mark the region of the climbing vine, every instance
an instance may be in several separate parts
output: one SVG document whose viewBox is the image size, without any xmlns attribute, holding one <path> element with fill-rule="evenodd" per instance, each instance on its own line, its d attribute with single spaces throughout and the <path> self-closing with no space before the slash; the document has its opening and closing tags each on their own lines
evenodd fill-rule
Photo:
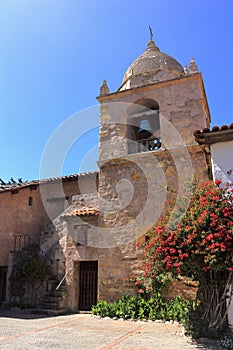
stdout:
<svg viewBox="0 0 233 350">
<path fill-rule="evenodd" d="M 49 267 L 46 261 L 36 252 L 27 252 L 23 254 L 21 254 L 19 258 L 18 256 L 17 262 L 15 266 L 15 277 L 16 279 L 29 284 L 33 286 L 37 284 L 38 283 L 43 282 L 49 270 Z"/>
</svg>

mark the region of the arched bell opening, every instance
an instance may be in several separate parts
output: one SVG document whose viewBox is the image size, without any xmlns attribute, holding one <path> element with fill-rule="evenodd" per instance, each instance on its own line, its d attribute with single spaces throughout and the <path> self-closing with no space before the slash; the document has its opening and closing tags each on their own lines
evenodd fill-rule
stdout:
<svg viewBox="0 0 233 350">
<path fill-rule="evenodd" d="M 128 122 L 127 137 L 129 141 L 128 144 L 128 154 L 150 151 L 154 151 L 160 149 L 162 145 L 161 141 L 160 128 L 159 105 L 156 100 L 146 99 L 142 99 L 137 101 L 130 106 L 128 110 Z"/>
</svg>

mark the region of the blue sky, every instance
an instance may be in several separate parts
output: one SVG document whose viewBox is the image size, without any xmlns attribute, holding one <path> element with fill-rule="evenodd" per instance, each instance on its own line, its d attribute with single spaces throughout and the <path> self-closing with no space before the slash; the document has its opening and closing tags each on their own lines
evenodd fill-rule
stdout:
<svg viewBox="0 0 233 350">
<path fill-rule="evenodd" d="M 233 123 L 232 103 L 233 99 L 233 51 L 232 44 L 233 22 L 233 0 L 227 0 L 143 0 L 0 0 L 0 125 L 1 129 L 0 146 L 0 177 L 7 181 L 12 177 L 16 179 L 21 177 L 26 180 L 39 178 L 40 161 L 46 144 L 57 127 L 73 114 L 81 110 L 97 104 L 96 97 L 103 79 L 107 80 L 111 92 L 115 91 L 120 85 L 124 73 L 133 60 L 145 50 L 149 37 L 148 24 L 153 28 L 155 41 L 160 50 L 173 56 L 183 65 L 188 65 L 191 57 L 194 57 L 203 76 L 212 119 L 212 126 Z M 80 165 L 87 152 L 98 143 L 97 127 L 79 140 L 71 149 L 64 162 L 62 174 L 76 173 L 80 171 Z M 90 162 L 81 171 L 96 169 L 95 162 Z M 51 170 L 48 176 L 60 176 Z"/>
</svg>

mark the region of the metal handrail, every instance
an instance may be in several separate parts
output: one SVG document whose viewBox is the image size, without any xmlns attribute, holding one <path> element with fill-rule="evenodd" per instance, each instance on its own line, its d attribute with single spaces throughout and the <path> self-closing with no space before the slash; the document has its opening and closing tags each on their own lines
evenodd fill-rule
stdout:
<svg viewBox="0 0 233 350">
<path fill-rule="evenodd" d="M 36 242 L 31 239 L 30 235 L 26 234 L 15 234 L 14 237 L 14 251 L 20 251 L 25 248 L 26 248 L 32 244 L 34 244 L 38 249 L 40 255 L 41 255 L 49 261 L 52 266 L 53 262 L 53 261 L 47 253 L 40 249 L 40 246 Z"/>
<path fill-rule="evenodd" d="M 58 290 L 65 279 L 67 275 L 68 272 L 66 272 L 66 273 L 61 280 L 55 290 L 57 291 Z"/>
<path fill-rule="evenodd" d="M 161 140 L 160 138 L 153 138 L 149 139 L 145 139 L 136 141 L 141 145 L 143 146 L 142 151 L 148 150 L 151 151 L 160 149 L 162 145 Z M 146 149 L 143 149 L 144 148 Z"/>
<path fill-rule="evenodd" d="M 20 251 L 27 246 L 30 245 L 31 237 L 29 235 L 23 234 L 18 234 L 16 235 L 17 234 L 13 235 L 14 239 L 14 249 L 12 250 L 16 251 Z"/>
<path fill-rule="evenodd" d="M 152 138 L 137 140 L 128 141 L 129 153 L 129 154 L 133 154 L 138 153 L 150 151 L 156 151 L 162 148 L 162 143 L 160 137 L 154 137 Z"/>
</svg>

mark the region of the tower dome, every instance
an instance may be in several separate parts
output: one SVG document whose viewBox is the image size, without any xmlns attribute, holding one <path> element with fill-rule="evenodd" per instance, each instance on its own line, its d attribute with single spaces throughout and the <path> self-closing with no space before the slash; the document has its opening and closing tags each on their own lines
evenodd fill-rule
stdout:
<svg viewBox="0 0 233 350">
<path fill-rule="evenodd" d="M 160 50 L 155 44 L 153 40 L 149 40 L 147 48 L 144 53 L 137 58 L 129 67 L 126 72 L 123 79 L 122 84 L 119 90 L 123 90 L 156 82 L 161 81 L 167 80 L 181 76 L 185 74 L 182 65 L 178 62 L 172 57 L 160 51 Z"/>
</svg>

